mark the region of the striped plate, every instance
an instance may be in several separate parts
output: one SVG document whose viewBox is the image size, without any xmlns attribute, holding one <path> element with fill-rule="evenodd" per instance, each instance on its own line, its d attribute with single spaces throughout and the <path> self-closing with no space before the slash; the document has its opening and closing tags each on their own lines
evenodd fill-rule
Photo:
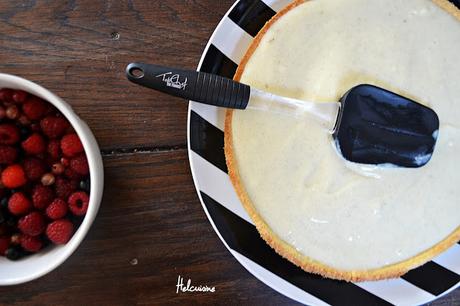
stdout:
<svg viewBox="0 0 460 306">
<path fill-rule="evenodd" d="M 190 101 L 189 105 L 188 124 L 188 146 L 190 163 L 195 185 L 203 207 L 215 231 L 224 244 L 236 259 L 255 276 L 269 286 L 281 293 L 299 302 L 310 305 L 420 305 L 433 300 L 451 291 L 460 285 L 460 245 L 456 245 L 430 262 L 410 272 L 398 279 L 374 282 L 350 283 L 322 278 L 305 272 L 278 255 L 261 239 L 253 223 L 242 206 L 228 177 L 223 148 L 224 144 L 224 110 Z M 199 70 L 224 76 L 231 78 L 253 38 L 265 23 L 278 11 L 291 1 L 289 0 L 240 0 L 233 5 L 217 26 L 204 51 L 198 67 Z M 460 7 L 460 0 L 452 0 L 456 5 Z"/>
</svg>

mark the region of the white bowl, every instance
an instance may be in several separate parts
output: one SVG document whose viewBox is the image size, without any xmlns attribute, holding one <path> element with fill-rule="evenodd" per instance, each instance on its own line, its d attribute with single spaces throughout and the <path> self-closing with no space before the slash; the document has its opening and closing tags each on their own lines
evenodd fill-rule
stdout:
<svg viewBox="0 0 460 306">
<path fill-rule="evenodd" d="M 53 104 L 68 120 L 79 136 L 83 145 L 88 160 L 91 181 L 89 205 L 85 218 L 69 242 L 64 245 L 48 247 L 36 254 L 25 257 L 17 261 L 11 261 L 0 255 L 0 285 L 10 285 L 22 283 L 35 279 L 46 274 L 54 269 L 66 260 L 75 250 L 84 238 L 94 220 L 100 205 L 103 192 L 103 180 L 104 180 L 102 159 L 98 145 L 94 136 L 88 126 L 77 116 L 69 105 L 60 98 L 48 90 L 28 80 L 12 75 L 0 73 L 0 88 L 5 88 L 20 89 L 37 96 Z"/>
</svg>

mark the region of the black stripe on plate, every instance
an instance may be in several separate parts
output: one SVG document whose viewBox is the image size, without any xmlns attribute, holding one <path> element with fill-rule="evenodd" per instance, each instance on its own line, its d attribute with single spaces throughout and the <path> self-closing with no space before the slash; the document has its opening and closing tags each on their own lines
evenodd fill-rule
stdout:
<svg viewBox="0 0 460 306">
<path fill-rule="evenodd" d="M 192 110 L 190 116 L 190 142 L 191 150 L 198 154 L 212 164 L 228 174 L 224 151 L 224 132 L 219 129 L 204 119 L 202 117 Z"/>
<path fill-rule="evenodd" d="M 453 272 L 434 262 L 429 262 L 424 265 L 420 267 L 410 271 L 401 277 L 402 278 L 416 286 L 423 289 L 428 292 L 432 293 L 434 295 L 439 295 L 441 294 L 455 285 L 460 282 L 460 275 Z"/>
<path fill-rule="evenodd" d="M 269 20 L 277 13 L 274 11 L 262 1 L 258 0 L 240 0 L 236 6 L 231 11 L 228 16 L 229 18 L 243 29 L 249 34 L 254 37 L 265 24 Z"/>
<path fill-rule="evenodd" d="M 237 69 L 238 65 L 230 59 L 216 47 L 212 44 L 210 44 L 203 61 L 199 71 L 215 74 L 226 77 L 232 79 Z"/>
<path fill-rule="evenodd" d="M 308 273 L 286 260 L 273 251 L 262 239 L 254 226 L 221 205 L 206 194 L 201 192 L 202 199 L 214 223 L 229 247 L 255 262 L 261 266 L 308 293 L 332 305 L 393 305 L 388 302 L 355 285 L 355 284 L 323 278 L 320 276 Z"/>
<path fill-rule="evenodd" d="M 448 0 L 451 2 L 457 7 L 460 9 L 460 0 Z"/>
</svg>

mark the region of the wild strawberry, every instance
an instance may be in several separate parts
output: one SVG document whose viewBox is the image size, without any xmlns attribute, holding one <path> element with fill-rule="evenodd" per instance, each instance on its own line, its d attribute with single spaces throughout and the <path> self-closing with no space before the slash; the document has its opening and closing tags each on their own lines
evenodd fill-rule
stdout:
<svg viewBox="0 0 460 306">
<path fill-rule="evenodd" d="M 57 138 L 63 135 L 69 127 L 70 125 L 66 119 L 62 117 L 50 116 L 46 117 L 40 121 L 40 125 L 41 129 L 46 136 L 52 139 Z"/>
<path fill-rule="evenodd" d="M 46 146 L 45 142 L 43 138 L 40 134 L 36 133 L 33 133 L 32 135 L 28 137 L 25 141 L 22 142 L 22 147 L 26 152 L 27 153 L 33 155 L 37 155 L 42 153 L 46 150 Z"/>
<path fill-rule="evenodd" d="M 16 148 L 10 146 L 0 145 L 0 164 L 10 164 L 14 162 L 16 160 L 17 156 L 17 152 Z"/>
<path fill-rule="evenodd" d="M 47 236 L 53 243 L 58 244 L 63 244 L 67 243 L 70 239 L 73 233 L 73 224 L 68 220 L 64 219 L 60 219 L 60 220 L 53 221 L 52 223 L 48 224 L 46 231 Z"/>
<path fill-rule="evenodd" d="M 86 154 L 81 154 L 71 159 L 70 164 L 70 169 L 71 169 L 80 175 L 84 176 L 89 174 L 89 168 L 86 156 L 84 155 Z"/>
<path fill-rule="evenodd" d="M 45 163 L 41 160 L 37 158 L 33 157 L 29 157 L 24 160 L 23 164 L 24 170 L 28 179 L 32 181 L 35 181 L 40 179 L 46 172 L 47 168 Z"/>
<path fill-rule="evenodd" d="M 13 120 L 19 117 L 20 114 L 18 109 L 16 105 L 11 105 L 9 106 L 8 106 L 5 113 L 7 118 Z"/>
<path fill-rule="evenodd" d="M 58 140 L 50 140 L 47 147 L 47 151 L 50 157 L 54 160 L 58 160 L 61 154 L 60 145 L 60 141 Z"/>
<path fill-rule="evenodd" d="M 12 214 L 17 216 L 26 214 L 27 213 L 31 210 L 32 206 L 32 202 L 21 192 L 16 192 L 9 198 L 8 203 L 8 209 L 11 213 Z"/>
<path fill-rule="evenodd" d="M 14 245 L 16 245 L 20 244 L 20 241 L 22 234 L 18 233 L 14 234 L 13 234 L 10 239 L 10 243 Z"/>
<path fill-rule="evenodd" d="M 56 175 L 59 175 L 63 173 L 65 169 L 63 165 L 60 163 L 54 163 L 52 166 L 52 173 Z"/>
<path fill-rule="evenodd" d="M 19 130 L 15 125 L 11 124 L 0 124 L 0 144 L 12 145 L 13 144 L 17 143 L 20 139 L 20 134 Z"/>
<path fill-rule="evenodd" d="M 32 212 L 27 215 L 21 218 L 18 222 L 18 227 L 21 232 L 28 235 L 32 236 L 36 236 L 40 234 L 44 231 L 45 227 L 45 222 L 43 216 L 38 212 Z"/>
<path fill-rule="evenodd" d="M 86 214 L 88 207 L 89 202 L 89 198 L 87 194 L 83 191 L 79 191 L 74 193 L 70 196 L 68 200 L 69 208 L 72 213 L 77 216 L 82 216 Z"/>
<path fill-rule="evenodd" d="M 9 247 L 10 243 L 10 238 L 6 236 L 2 236 L 1 238 L 0 236 L 0 256 L 4 256 L 6 251 Z"/>
<path fill-rule="evenodd" d="M 12 100 L 17 103 L 24 103 L 26 100 L 28 96 L 27 92 L 20 90 L 14 90 L 14 93 L 12 95 Z"/>
<path fill-rule="evenodd" d="M 19 124 L 21 124 L 23 126 L 27 126 L 31 124 L 30 120 L 24 115 L 21 115 L 18 119 Z"/>
<path fill-rule="evenodd" d="M 4 169 L 1 175 L 1 179 L 3 184 L 5 187 L 13 189 L 24 185 L 27 181 L 24 171 L 24 170 L 21 165 L 15 164 L 13 164 Z"/>
<path fill-rule="evenodd" d="M 42 176 L 41 181 L 42 185 L 47 186 L 49 186 L 55 183 L 55 176 L 51 173 L 47 173 Z"/>
<path fill-rule="evenodd" d="M 54 198 L 54 194 L 53 190 L 49 187 L 38 184 L 32 190 L 32 198 L 33 206 L 37 209 L 42 210 L 46 208 L 53 200 Z"/>
<path fill-rule="evenodd" d="M 68 198 L 74 189 L 72 183 L 68 180 L 64 178 L 61 177 L 57 177 L 55 181 L 55 186 L 56 196 L 59 198 L 64 199 L 64 200 Z"/>
<path fill-rule="evenodd" d="M 64 136 L 61 140 L 61 149 L 64 155 L 70 157 L 76 156 L 84 150 L 81 142 L 77 134 L 73 133 L 75 134 L 68 134 Z"/>
<path fill-rule="evenodd" d="M 41 99 L 37 97 L 33 96 L 32 96 L 22 105 L 22 109 L 25 115 L 31 120 L 37 120 L 43 117 L 45 114 L 47 110 L 47 104 Z"/>
<path fill-rule="evenodd" d="M 68 209 L 67 204 L 64 200 L 58 198 L 53 201 L 46 209 L 46 215 L 51 219 L 55 220 L 63 218 L 67 213 Z"/>
<path fill-rule="evenodd" d="M 25 250 L 29 252 L 37 252 L 42 248 L 43 244 L 43 242 L 38 237 L 26 235 L 21 235 L 20 240 L 21 247 Z"/>
</svg>

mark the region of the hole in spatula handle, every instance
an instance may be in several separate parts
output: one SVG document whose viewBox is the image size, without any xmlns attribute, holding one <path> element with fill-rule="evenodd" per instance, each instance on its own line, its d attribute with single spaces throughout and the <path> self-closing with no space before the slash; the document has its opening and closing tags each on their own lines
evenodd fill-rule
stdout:
<svg viewBox="0 0 460 306">
<path fill-rule="evenodd" d="M 144 76 L 144 72 L 141 68 L 137 67 L 131 67 L 128 71 L 129 75 L 137 79 L 142 78 Z"/>
</svg>

